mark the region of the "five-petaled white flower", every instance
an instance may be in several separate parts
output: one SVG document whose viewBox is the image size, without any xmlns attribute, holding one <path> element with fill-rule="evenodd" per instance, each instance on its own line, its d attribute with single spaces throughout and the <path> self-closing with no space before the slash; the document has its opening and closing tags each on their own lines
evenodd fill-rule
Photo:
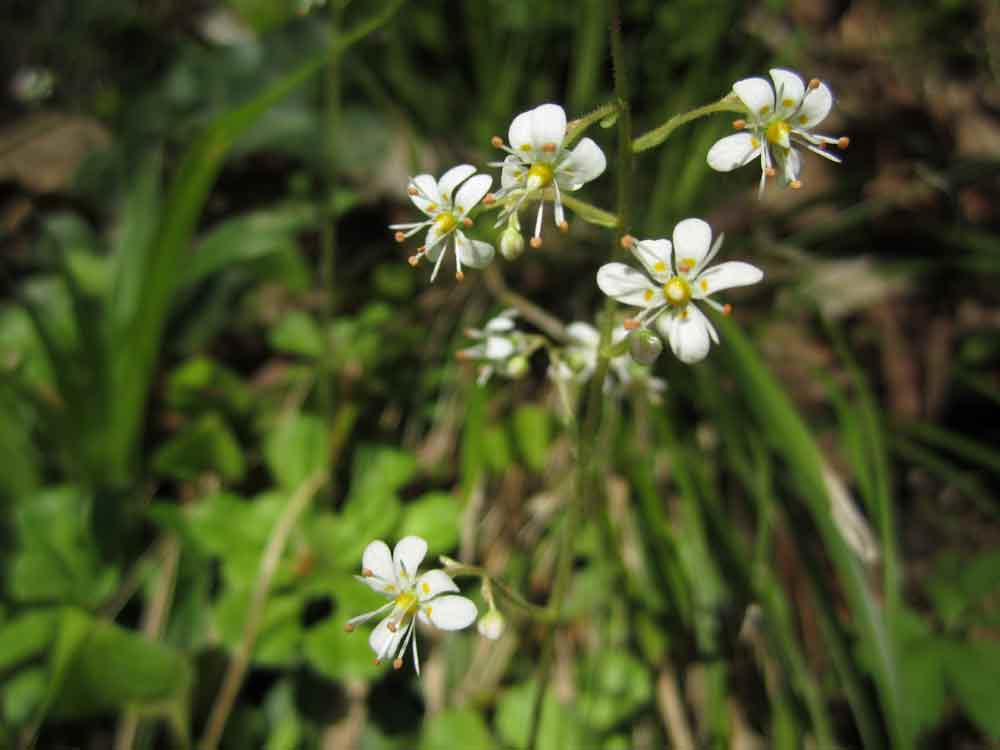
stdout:
<svg viewBox="0 0 1000 750">
<path fill-rule="evenodd" d="M 526 198 L 540 197 L 534 232 L 531 243 L 534 248 L 541 245 L 541 228 L 545 204 L 541 192 L 550 187 L 553 191 L 555 224 L 563 231 L 568 230 L 560 191 L 575 191 L 604 172 L 607 160 L 599 146 L 590 138 L 583 138 L 571 151 L 564 148 L 567 124 L 565 112 L 561 106 L 549 103 L 520 114 L 513 119 L 508 132 L 509 145 L 505 145 L 498 135 L 492 139 L 493 145 L 509 153 L 503 161 L 490 164 L 502 168 L 500 190 L 496 195 L 497 200 L 512 194 L 518 198 L 502 212 L 497 226 L 511 213 L 517 211 Z"/>
<path fill-rule="evenodd" d="M 396 669 L 402 667 L 402 656 L 411 640 L 414 666 L 418 675 L 420 670 L 415 633 L 415 619 L 445 630 L 460 630 L 475 622 L 478 613 L 475 604 L 466 597 L 449 593 L 459 591 L 451 577 L 439 568 L 418 576 L 418 568 L 427 552 L 427 542 L 418 536 L 406 536 L 397 543 L 391 555 L 387 544 L 380 540 L 371 542 L 364 550 L 362 564 L 362 575 L 356 577 L 371 588 L 389 598 L 389 602 L 380 608 L 351 619 L 345 625 L 345 630 L 351 631 L 358 625 L 391 610 L 374 629 L 368 643 L 376 654 L 375 663 L 391 658 Z"/>
<path fill-rule="evenodd" d="M 459 226 L 472 226 L 468 213 L 488 194 L 493 178 L 485 174 L 472 175 L 477 171 L 473 165 L 463 164 L 450 169 L 436 182 L 431 174 L 421 174 L 411 179 L 407 191 L 415 205 L 428 217 L 425 221 L 390 225 L 390 229 L 396 230 L 395 237 L 398 243 L 429 226 L 424 245 L 408 260 L 414 267 L 426 256 L 435 264 L 430 281 L 435 279 L 446 251 L 454 237 L 457 280 L 464 278 L 462 264 L 477 268 L 485 267 L 492 260 L 495 251 L 491 244 L 467 238 Z"/>
<path fill-rule="evenodd" d="M 701 219 L 690 218 L 677 223 L 673 233 L 673 244 L 667 239 L 641 240 L 628 237 L 624 242 L 643 265 L 647 274 L 622 263 L 610 263 L 601 267 L 597 274 L 597 283 L 603 292 L 621 303 L 644 308 L 631 323 L 632 327 L 647 326 L 656 321 L 661 335 L 668 340 L 675 355 L 683 362 L 691 364 L 706 358 L 712 342 L 718 343 L 718 335 L 713 325 L 692 301 L 700 301 L 726 314 L 731 309 L 709 298 L 711 294 L 725 289 L 757 283 L 764 277 L 761 270 L 747 263 L 732 261 L 707 268 L 724 241 L 721 234 L 713 245 L 711 227 Z"/>
<path fill-rule="evenodd" d="M 482 329 L 467 329 L 464 334 L 477 342 L 473 346 L 457 351 L 457 357 L 461 360 L 479 363 L 477 383 L 483 386 L 495 372 L 505 377 L 519 378 L 527 372 L 529 367 L 528 358 L 541 344 L 537 336 L 530 336 L 516 329 L 515 320 L 518 314 L 515 309 L 507 309 L 487 322 Z"/>
<path fill-rule="evenodd" d="M 756 77 L 740 80 L 733 85 L 733 91 L 746 109 L 746 120 L 736 120 L 733 126 L 744 131 L 723 138 L 716 142 L 707 154 L 707 165 L 718 171 L 727 172 L 749 163 L 759 157 L 762 171 L 758 193 L 762 195 L 767 177 L 776 175 L 779 169 L 786 184 L 793 188 L 800 188 L 801 159 L 796 144 L 839 164 L 840 158 L 825 148 L 834 143 L 844 150 L 850 144 L 847 137 L 834 138 L 810 132 L 828 115 L 833 103 L 833 96 L 826 84 L 814 78 L 806 86 L 796 73 L 782 69 L 771 69 L 773 86 L 763 78 Z"/>
</svg>

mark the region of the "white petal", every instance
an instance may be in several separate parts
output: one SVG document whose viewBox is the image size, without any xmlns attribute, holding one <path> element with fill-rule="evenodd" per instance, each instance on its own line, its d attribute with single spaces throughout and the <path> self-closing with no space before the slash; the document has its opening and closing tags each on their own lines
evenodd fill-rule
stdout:
<svg viewBox="0 0 1000 750">
<path fill-rule="evenodd" d="M 483 268 L 491 262 L 495 254 L 495 249 L 490 243 L 468 239 L 460 230 L 456 232 L 456 245 L 461 263 L 474 268 Z"/>
<path fill-rule="evenodd" d="M 421 606 L 421 611 L 434 626 L 446 630 L 457 630 L 465 628 L 474 622 L 478 613 L 475 604 L 466 597 L 457 595 L 446 595 L 435 599 Z"/>
<path fill-rule="evenodd" d="M 690 273 L 696 270 L 709 252 L 711 246 L 712 232 L 711 227 L 703 220 L 696 218 L 690 218 L 681 221 L 675 227 L 673 234 L 675 261 L 679 273 Z"/>
<path fill-rule="evenodd" d="M 561 106 L 549 103 L 541 105 L 531 111 L 531 134 L 533 147 L 544 161 L 548 155 L 550 161 L 555 158 L 565 136 L 567 122 L 565 112 Z"/>
<path fill-rule="evenodd" d="M 437 183 L 438 192 L 443 201 L 447 202 L 452 199 L 453 192 L 456 187 L 467 178 L 476 172 L 476 167 L 468 164 L 463 164 L 451 168 L 444 173 Z"/>
<path fill-rule="evenodd" d="M 432 261 L 436 261 L 447 247 L 449 243 L 447 236 L 450 233 L 442 233 L 438 224 L 434 222 L 428 230 L 425 240 L 425 245 L 427 248 L 427 256 Z"/>
<path fill-rule="evenodd" d="M 384 659 L 398 648 L 399 642 L 404 635 L 406 628 L 397 628 L 394 632 L 389 630 L 388 624 L 393 621 L 393 616 L 392 615 L 382 620 L 373 630 L 369 637 L 369 644 L 378 659 Z"/>
<path fill-rule="evenodd" d="M 710 349 L 714 331 L 709 321 L 695 305 L 689 304 L 679 313 L 662 316 L 658 321 L 661 333 L 668 339 L 672 350 L 677 358 L 687 364 L 697 363 L 706 357 Z"/>
<path fill-rule="evenodd" d="M 516 311 L 507 311 L 491 319 L 484 327 L 485 331 L 492 333 L 503 333 L 508 332 L 514 329 L 515 325 L 513 318 L 517 315 Z"/>
<path fill-rule="evenodd" d="M 707 155 L 707 162 L 710 167 L 721 172 L 727 172 L 742 166 L 756 159 L 760 155 L 761 142 L 754 136 L 746 132 L 741 132 L 724 137 L 712 145 Z"/>
<path fill-rule="evenodd" d="M 758 268 L 748 263 L 736 261 L 732 261 L 719 264 L 708 269 L 699 276 L 694 286 L 694 297 L 704 297 L 725 289 L 750 285 L 760 282 L 763 278 L 763 272 Z"/>
<path fill-rule="evenodd" d="M 362 562 L 362 569 L 370 571 L 373 575 L 369 577 L 361 577 L 363 581 L 373 589 L 382 593 L 393 593 L 388 588 L 392 586 L 398 587 L 391 556 L 388 546 L 384 541 L 377 540 L 368 544 L 363 553 Z"/>
<path fill-rule="evenodd" d="M 485 345 L 484 358 L 491 360 L 503 360 L 515 354 L 516 348 L 512 342 L 507 338 L 494 336 L 487 339 Z"/>
<path fill-rule="evenodd" d="M 769 116 L 774 110 L 774 93 L 770 83 L 761 77 L 753 77 L 736 82 L 733 86 L 733 90 L 745 105 L 753 119 L 759 119 Z"/>
<path fill-rule="evenodd" d="M 534 143 L 532 139 L 532 123 L 533 109 L 516 116 L 509 127 L 508 138 L 511 147 L 519 154 L 524 154 L 527 161 L 533 161 L 533 157 Z"/>
<path fill-rule="evenodd" d="M 801 158 L 799 152 L 793 148 L 789 148 L 780 158 L 783 170 L 783 174 L 785 181 L 789 183 L 798 180 L 801 173 Z"/>
<path fill-rule="evenodd" d="M 453 204 L 460 217 L 466 214 L 484 198 L 492 184 L 492 176 L 484 174 L 480 174 L 468 179 L 458 190 Z"/>
<path fill-rule="evenodd" d="M 557 168 L 556 179 L 559 185 L 566 190 L 575 191 L 604 172 L 607 164 L 605 155 L 598 145 L 590 138 L 583 138 L 573 149 Z"/>
<path fill-rule="evenodd" d="M 407 536 L 400 540 L 396 545 L 393 551 L 393 561 L 397 576 L 402 584 L 404 575 L 411 579 L 415 578 L 420 564 L 427 552 L 427 542 L 419 536 Z"/>
<path fill-rule="evenodd" d="M 641 307 L 648 307 L 654 304 L 663 304 L 662 298 L 657 297 L 657 290 L 647 276 L 641 272 L 631 267 L 621 263 L 610 263 L 601 267 L 597 274 L 597 284 L 604 293 L 621 303 Z"/>
<path fill-rule="evenodd" d="M 832 93 L 825 83 L 821 83 L 818 87 L 807 92 L 803 100 L 801 109 L 798 114 L 790 124 L 795 128 L 811 129 L 825 118 L 832 107 L 833 101 Z"/>
<path fill-rule="evenodd" d="M 528 166 L 520 159 L 513 155 L 509 155 L 504 159 L 501 175 L 501 188 L 506 189 L 522 186 L 527 172 Z"/>
<path fill-rule="evenodd" d="M 411 196 L 412 201 L 422 212 L 429 214 L 441 207 L 442 200 L 438 190 L 437 183 L 433 176 L 429 174 L 420 174 L 413 178 L 413 182 L 419 190 L 419 194 Z"/>
<path fill-rule="evenodd" d="M 426 601 L 445 592 L 456 592 L 460 590 L 449 575 L 442 570 L 436 569 L 427 572 L 418 578 L 417 587 L 417 594 L 420 601 Z"/>
<path fill-rule="evenodd" d="M 632 251 L 654 279 L 664 283 L 672 276 L 672 243 L 666 239 L 656 239 L 654 240 L 642 240 L 633 247 Z"/>
<path fill-rule="evenodd" d="M 800 76 L 789 70 L 775 68 L 770 70 L 771 77 L 774 82 L 774 88 L 776 93 L 777 107 L 784 116 L 795 111 L 798 107 L 805 92 L 805 86 Z"/>
<path fill-rule="evenodd" d="M 374 610 L 352 618 L 345 623 L 352 627 L 363 623 L 380 615 L 389 609 L 395 606 L 395 601 L 389 601 L 388 603 Z M 357 575 L 357 579 L 367 582 L 361 577 Z"/>
</svg>

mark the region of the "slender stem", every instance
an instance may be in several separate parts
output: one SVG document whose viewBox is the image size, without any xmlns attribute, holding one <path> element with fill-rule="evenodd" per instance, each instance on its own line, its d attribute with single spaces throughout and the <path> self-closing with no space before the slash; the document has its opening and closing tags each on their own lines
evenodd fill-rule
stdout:
<svg viewBox="0 0 1000 750">
<path fill-rule="evenodd" d="M 591 126 L 595 123 L 605 119 L 619 111 L 619 107 L 618 102 L 614 101 L 600 106 L 588 113 L 568 123 L 566 134 L 564 141 L 564 147 L 570 146 Z"/>
<path fill-rule="evenodd" d="M 609 297 L 605 305 L 597 366 L 590 383 L 584 418 L 578 420 L 575 495 L 568 509 L 561 533 L 555 578 L 549 604 L 554 623 L 562 619 L 562 611 L 572 572 L 573 552 L 579 526 L 594 489 L 592 464 L 603 412 L 603 388 L 610 362 L 608 350 L 613 324 L 614 301 Z M 630 225 L 632 155 L 631 146 L 632 134 L 627 79 L 621 30 L 621 15 L 618 0 L 608 0 L 612 59 L 614 70 L 615 92 L 618 110 L 619 156 L 617 168 L 617 203 L 618 229 L 624 234 Z M 552 624 L 543 649 L 528 735 L 528 749 L 537 750 L 544 699 L 552 669 L 556 625 Z M 612 240 L 613 252 L 619 247 L 617 233 Z"/>
<path fill-rule="evenodd" d="M 484 280 L 491 293 L 504 304 L 514 308 L 527 320 L 539 328 L 556 341 L 563 342 L 568 341 L 566 327 L 560 320 L 526 298 L 510 290 L 506 285 L 501 274 L 497 269 L 495 265 L 491 265 L 484 274 Z"/>
<path fill-rule="evenodd" d="M 679 126 L 708 115 L 720 112 L 741 112 L 745 109 L 736 95 L 730 94 L 718 101 L 674 116 L 661 125 L 637 137 L 631 144 L 631 152 L 638 153 L 653 148 L 663 143 Z"/>
<path fill-rule="evenodd" d="M 261 561 L 240 643 L 235 656 L 231 661 L 216 699 L 199 746 L 203 750 L 216 750 L 227 720 L 233 706 L 249 664 L 263 620 L 271 584 L 280 562 L 289 537 L 299 519 L 328 478 L 328 467 L 324 466 L 305 481 L 290 499 L 273 530 Z"/>
<path fill-rule="evenodd" d="M 452 577 L 471 576 L 482 578 L 484 586 L 488 585 L 507 599 L 509 603 L 522 610 L 528 618 L 541 622 L 552 622 L 552 615 L 549 609 L 531 603 L 524 599 L 520 594 L 503 582 L 489 575 L 483 567 L 448 562 L 444 568 L 444 572 Z"/>
</svg>

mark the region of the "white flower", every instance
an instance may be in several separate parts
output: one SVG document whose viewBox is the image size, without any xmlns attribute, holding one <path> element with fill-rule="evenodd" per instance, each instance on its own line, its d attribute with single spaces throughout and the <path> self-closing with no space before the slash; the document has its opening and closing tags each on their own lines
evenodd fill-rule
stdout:
<svg viewBox="0 0 1000 750">
<path fill-rule="evenodd" d="M 402 667 L 402 656 L 411 640 L 414 665 L 418 675 L 420 670 L 415 633 L 415 621 L 419 618 L 422 622 L 444 630 L 459 630 L 471 625 L 476 619 L 478 613 L 475 604 L 466 597 L 449 593 L 459 590 L 449 575 L 437 568 L 418 576 L 418 568 L 428 550 L 426 540 L 416 536 L 408 536 L 398 541 L 391 555 L 385 542 L 379 540 L 371 542 L 364 550 L 362 564 L 362 575 L 356 578 L 391 600 L 384 606 L 349 620 L 344 627 L 349 633 L 358 625 L 389 611 L 370 634 L 369 643 L 376 655 L 375 664 L 391 658 L 396 669 Z"/>
<path fill-rule="evenodd" d="M 727 172 L 749 163 L 759 157 L 762 171 L 758 194 L 762 194 L 767 177 L 776 175 L 779 170 L 785 182 L 793 188 L 800 188 L 801 157 L 794 146 L 801 146 L 839 164 L 840 158 L 825 148 L 833 143 L 844 149 L 850 144 L 847 137 L 834 138 L 811 132 L 828 115 L 833 103 L 832 93 L 825 83 L 813 78 L 806 87 L 799 75 L 787 70 L 773 68 L 770 73 L 774 85 L 759 77 L 744 79 L 733 84 L 733 91 L 745 107 L 747 120 L 736 120 L 733 126 L 744 131 L 719 139 L 707 154 L 707 165 L 718 171 Z"/>
<path fill-rule="evenodd" d="M 506 623 L 505 619 L 497 609 L 490 609 L 487 613 L 482 616 L 477 623 L 477 629 L 480 635 L 491 640 L 498 640 L 503 634 L 506 628 Z"/>
<path fill-rule="evenodd" d="M 502 167 L 501 188 L 496 195 L 497 199 L 519 192 L 520 197 L 503 211 L 497 225 L 512 212 L 516 212 L 527 197 L 540 197 L 534 233 L 531 243 L 534 248 L 541 245 L 541 229 L 545 203 L 540 192 L 552 187 L 554 195 L 554 216 L 556 225 L 563 231 L 568 230 L 560 191 L 575 191 L 602 174 L 606 167 L 606 158 L 599 146 L 591 138 L 583 138 L 571 151 L 563 147 L 567 125 L 565 112 L 561 106 L 549 103 L 541 105 L 514 118 L 508 133 L 509 145 L 505 145 L 499 135 L 493 138 L 493 145 L 506 151 L 508 155 L 504 160 L 490 165 Z"/>
<path fill-rule="evenodd" d="M 430 281 L 435 279 L 446 251 L 454 238 L 457 280 L 464 278 L 462 264 L 477 268 L 485 267 L 492 260 L 495 251 L 491 244 L 467 238 L 458 226 L 472 226 L 468 213 L 487 195 L 493 178 L 485 174 L 472 175 L 477 171 L 473 165 L 463 164 L 449 169 L 437 182 L 430 174 L 421 174 L 411 179 L 407 191 L 415 205 L 429 218 L 425 221 L 390 225 L 390 229 L 396 230 L 395 239 L 400 242 L 429 226 L 424 245 L 409 260 L 414 267 L 426 256 L 435 264 Z"/>
<path fill-rule="evenodd" d="M 761 270 L 745 262 L 728 262 L 707 268 L 722 244 L 723 234 L 712 244 L 711 227 L 701 219 L 690 218 L 677 223 L 673 233 L 673 244 L 666 239 L 636 241 L 630 237 L 627 244 L 648 273 L 643 273 L 623 263 L 610 263 L 601 267 L 597 274 L 597 283 L 603 292 L 621 303 L 643 308 L 631 325 L 649 325 L 657 319 L 659 332 L 667 339 L 675 355 L 685 363 L 692 364 L 707 357 L 711 342 L 718 342 L 718 335 L 711 323 L 692 301 L 700 301 L 726 314 L 731 309 L 709 298 L 711 294 L 725 289 L 757 283 L 764 277 Z"/>
<path fill-rule="evenodd" d="M 564 348 L 562 357 L 550 367 L 550 377 L 566 382 L 584 383 L 589 380 L 597 366 L 600 342 L 600 332 L 593 326 L 585 322 L 576 321 L 567 326 L 568 343 Z M 645 368 L 635 366 L 630 356 L 626 353 L 611 359 L 609 363 L 609 374 L 605 381 L 605 391 L 609 393 L 619 392 L 636 380 L 641 380 L 648 390 L 650 397 L 654 398 L 665 390 L 667 384 L 661 379 L 650 376 Z M 612 344 L 617 344 L 628 335 L 628 331 L 620 325 L 612 331 Z"/>
<path fill-rule="evenodd" d="M 477 384 L 482 385 L 486 383 L 494 372 L 507 377 L 518 378 L 527 372 L 528 366 L 527 357 L 540 345 L 537 337 L 529 336 L 517 330 L 514 321 L 518 313 L 513 309 L 508 309 L 488 321 L 482 329 L 467 329 L 465 333 L 467 337 L 477 340 L 476 344 L 457 352 L 458 359 L 480 363 Z"/>
</svg>

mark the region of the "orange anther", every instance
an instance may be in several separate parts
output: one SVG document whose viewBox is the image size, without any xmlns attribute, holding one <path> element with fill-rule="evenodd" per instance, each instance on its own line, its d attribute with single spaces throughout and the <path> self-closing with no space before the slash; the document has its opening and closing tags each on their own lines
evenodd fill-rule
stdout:
<svg viewBox="0 0 1000 750">
<path fill-rule="evenodd" d="M 504 144 L 503 139 L 499 136 L 496 135 L 492 137 L 490 142 L 493 147 L 498 148 L 502 148 Z"/>
<path fill-rule="evenodd" d="M 567 221 L 564 220 L 558 224 L 559 230 L 563 233 L 569 232 L 569 225 Z"/>
<path fill-rule="evenodd" d="M 817 78 L 814 78 L 809 81 L 808 86 L 809 90 L 815 90 L 821 85 L 821 81 Z"/>
<path fill-rule="evenodd" d="M 376 657 L 373 661 L 374 665 L 378 666 L 382 664 L 381 659 L 377 658 Z"/>
<path fill-rule="evenodd" d="M 802 186 L 802 182 L 799 180 L 794 180 L 789 183 L 789 187 L 794 190 L 799 190 Z"/>
<path fill-rule="evenodd" d="M 389 631 L 393 633 L 397 632 L 397 625 L 393 622 L 389 622 L 386 627 Z"/>
<path fill-rule="evenodd" d="M 455 275 L 456 280 L 460 282 L 464 280 L 465 274 L 461 271 L 457 271 Z"/>
<path fill-rule="evenodd" d="M 529 243 L 532 248 L 537 249 L 542 246 L 542 241 L 541 237 L 532 237 Z"/>
<path fill-rule="evenodd" d="M 354 631 L 355 627 L 353 624 L 349 623 L 345 623 L 344 627 L 344 631 L 348 633 L 350 633 Z"/>
<path fill-rule="evenodd" d="M 393 662 L 393 667 L 397 670 L 401 668 L 403 664 L 403 660 L 401 658 L 397 657 Z"/>
<path fill-rule="evenodd" d="M 496 200 L 495 196 L 491 193 L 487 193 L 482 200 L 483 204 L 488 206 L 493 204 Z"/>
<path fill-rule="evenodd" d="M 471 219 L 467 217 L 463 218 L 462 222 L 465 227 L 470 227 L 474 224 L 473 223 Z"/>
<path fill-rule="evenodd" d="M 372 577 L 374 574 L 372 570 L 367 568 L 363 568 L 362 572 L 362 576 L 365 577 Z"/>
<path fill-rule="evenodd" d="M 411 196 L 415 196 L 419 194 L 419 192 L 416 187 L 411 186 L 407 188 L 407 193 Z"/>
<path fill-rule="evenodd" d="M 747 123 L 744 119 L 737 119 L 732 122 L 732 127 L 737 130 L 744 129 Z"/>
<path fill-rule="evenodd" d="M 394 235 L 394 238 L 396 242 L 400 243 L 404 242 L 406 238 L 405 233 L 401 231 L 397 231 Z"/>
<path fill-rule="evenodd" d="M 840 138 L 839 137 L 837 144 L 840 149 L 847 149 L 850 143 L 850 138 L 845 136 Z"/>
<path fill-rule="evenodd" d="M 731 315 L 732 311 L 732 305 L 730 304 L 724 304 L 723 307 L 722 311 L 723 315 L 727 316 Z"/>
<path fill-rule="evenodd" d="M 557 144 L 549 142 L 551 143 L 546 143 L 542 145 L 541 150 L 546 153 L 553 153 L 558 149 Z"/>
<path fill-rule="evenodd" d="M 641 323 L 635 319 L 627 319 L 623 322 L 623 326 L 625 330 L 635 330 L 641 327 Z"/>
<path fill-rule="evenodd" d="M 635 237 L 629 234 L 627 234 L 621 237 L 620 243 L 623 248 L 627 250 L 632 248 L 636 243 L 637 241 Z"/>
<path fill-rule="evenodd" d="M 408 263 L 413 267 L 418 267 L 420 260 L 420 255 L 413 255 L 408 257 Z"/>
<path fill-rule="evenodd" d="M 764 169 L 764 174 L 769 178 L 773 178 L 776 174 L 776 169 L 772 167 L 768 167 Z"/>
</svg>

